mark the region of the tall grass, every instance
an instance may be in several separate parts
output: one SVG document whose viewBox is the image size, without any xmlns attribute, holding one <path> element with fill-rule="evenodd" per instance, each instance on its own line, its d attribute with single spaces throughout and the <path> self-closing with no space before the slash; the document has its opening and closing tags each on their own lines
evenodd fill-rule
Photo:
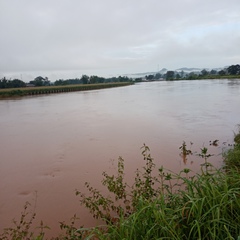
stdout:
<svg viewBox="0 0 240 240">
<path fill-rule="evenodd" d="M 211 156 L 206 148 L 201 149 L 199 156 L 205 159 L 205 164 L 203 164 L 201 173 L 189 177 L 191 170 L 185 169 L 178 174 L 165 171 L 162 167 L 158 169 L 158 176 L 152 176 L 153 170 L 156 167 L 150 154 L 148 147 L 144 146 L 143 157 L 146 163 L 142 173 L 137 171 L 134 185 L 127 189 L 127 185 L 123 181 L 123 160 L 120 159 L 120 171 L 121 178 L 113 176 L 111 178 L 105 173 L 103 183 L 115 197 L 115 202 L 112 198 L 94 195 L 95 191 L 88 184 L 88 189 L 91 194 L 87 196 L 80 194 L 82 204 L 89 208 L 95 217 L 100 217 L 106 221 L 107 225 L 107 231 L 100 228 L 93 229 L 92 233 L 99 239 L 180 239 L 186 240 L 199 239 L 204 239 L 208 240 L 217 239 L 240 239 L 240 173 L 234 168 L 229 168 L 227 173 L 225 169 L 214 169 L 208 161 Z M 225 156 L 225 162 L 232 158 L 232 154 L 240 161 L 239 145 L 235 145 Z M 119 180 L 123 202 L 128 202 L 128 209 L 118 202 L 118 198 L 119 188 L 113 183 Z M 106 199 L 98 202 L 94 201 L 102 198 Z M 104 207 L 106 202 L 109 208 Z M 116 216 L 111 218 L 111 213 Z M 120 209 L 121 211 L 110 211 Z"/>
<path fill-rule="evenodd" d="M 99 239 L 180 239 L 237 239 L 240 234 L 240 179 L 239 174 L 234 173 L 226 176 L 224 172 L 217 170 L 215 174 L 211 175 L 196 175 L 192 178 L 187 178 L 180 175 L 174 176 L 182 181 L 182 190 L 180 189 L 174 193 L 169 192 L 166 194 L 157 196 L 153 199 L 147 199 L 143 197 L 139 198 L 135 207 L 135 211 L 127 218 L 121 215 L 118 222 L 109 224 L 107 232 L 99 231 L 95 232 Z"/>
<path fill-rule="evenodd" d="M 235 141 L 234 147 L 227 152 L 223 155 L 224 157 L 225 167 L 227 170 L 232 169 L 230 170 L 235 170 L 240 173 L 240 126 L 239 124 L 239 129 L 238 133 L 234 133 L 234 143 Z"/>
</svg>

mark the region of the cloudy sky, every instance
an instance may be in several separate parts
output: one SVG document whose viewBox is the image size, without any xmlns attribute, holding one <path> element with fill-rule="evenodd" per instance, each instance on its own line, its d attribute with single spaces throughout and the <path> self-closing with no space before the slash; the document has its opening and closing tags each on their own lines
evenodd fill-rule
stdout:
<svg viewBox="0 0 240 240">
<path fill-rule="evenodd" d="M 128 73 L 147 72 L 156 71 L 162 68 L 172 70 L 183 67 L 214 68 L 240 63 L 240 0 L 39 0 L 0 0 L 0 76 L 15 77 L 28 81 L 37 76 L 48 76 L 51 81 L 61 78 L 81 77 L 82 74 L 104 76 L 118 75 Z"/>
</svg>

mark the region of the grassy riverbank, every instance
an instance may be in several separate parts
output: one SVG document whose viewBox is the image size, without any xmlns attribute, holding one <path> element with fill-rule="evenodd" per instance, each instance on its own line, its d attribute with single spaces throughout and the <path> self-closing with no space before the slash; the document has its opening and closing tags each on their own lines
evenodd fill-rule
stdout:
<svg viewBox="0 0 240 240">
<path fill-rule="evenodd" d="M 62 235 L 51 239 L 105 239 L 114 240 L 127 239 L 131 240 L 136 239 L 167 239 L 184 240 L 201 239 L 203 240 L 240 239 L 240 132 L 234 136 L 235 143 L 232 148 L 223 154 L 223 167 L 220 169 L 216 169 L 210 163 L 211 155 L 205 147 L 201 148 L 197 156 L 203 159 L 204 163 L 201 167 L 201 171 L 197 174 L 188 169 L 184 169 L 179 173 L 174 173 L 166 170 L 160 166 L 156 166 L 150 153 L 150 149 L 145 145 L 142 148 L 142 155 L 146 166 L 142 169 L 136 171 L 134 184 L 130 186 L 124 180 L 124 160 L 119 157 L 118 164 L 118 169 L 116 175 L 110 175 L 104 171 L 102 183 L 109 191 L 108 197 L 104 195 L 88 183 L 85 184 L 88 191 L 87 195 L 76 190 L 76 194 L 80 199 L 80 203 L 87 208 L 88 208 L 95 218 L 100 218 L 105 221 L 106 225 L 86 229 L 75 225 L 74 217 L 70 224 L 65 223 L 61 223 L 60 227 L 65 231 Z M 39 233 L 34 234 L 30 229 L 35 216 L 30 214 L 30 219 L 27 220 L 27 204 L 19 222 L 15 222 L 15 227 L 7 229 L 0 237 L 0 239 L 44 239 L 44 233 L 48 229 L 41 223 Z M 184 141 L 180 148 L 181 154 L 185 157 L 191 153 Z"/>
<path fill-rule="evenodd" d="M 118 82 L 116 83 L 108 83 L 88 84 L 67 85 L 65 86 L 56 86 L 36 87 L 15 88 L 5 89 L 0 89 L 0 99 L 3 98 L 8 98 L 15 97 L 32 95 L 47 94 L 59 93 L 68 92 L 79 91 L 94 90 L 98 89 L 109 88 L 125 86 L 133 84 L 132 82 Z"/>
</svg>

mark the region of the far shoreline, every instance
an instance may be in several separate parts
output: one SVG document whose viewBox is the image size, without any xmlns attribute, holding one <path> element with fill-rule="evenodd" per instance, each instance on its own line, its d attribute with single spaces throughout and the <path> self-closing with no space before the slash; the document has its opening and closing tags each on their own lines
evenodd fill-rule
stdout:
<svg viewBox="0 0 240 240">
<path fill-rule="evenodd" d="M 110 88 L 117 87 L 128 86 L 134 84 L 133 82 L 117 82 L 115 83 L 108 83 L 88 84 L 78 84 L 74 85 L 56 86 L 33 87 L 16 88 L 0 89 L 0 99 L 12 99 L 16 97 L 30 96 L 35 95 L 48 94 L 52 94 L 68 92 L 81 91 L 86 91 L 93 90 Z"/>
</svg>

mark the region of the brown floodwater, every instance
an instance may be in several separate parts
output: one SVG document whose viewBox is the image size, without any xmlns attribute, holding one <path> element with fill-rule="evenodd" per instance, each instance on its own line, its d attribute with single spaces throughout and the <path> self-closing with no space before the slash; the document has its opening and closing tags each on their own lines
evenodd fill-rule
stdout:
<svg viewBox="0 0 240 240">
<path fill-rule="evenodd" d="M 93 227 L 96 223 L 86 209 L 79 205 L 79 199 L 75 195 L 75 189 L 84 191 L 84 182 L 88 181 L 95 187 L 101 189 L 102 171 L 114 172 L 116 168 L 114 162 L 120 155 L 125 159 L 126 169 L 126 180 L 131 181 L 135 170 L 143 165 L 140 148 L 145 144 L 149 146 L 156 164 L 176 172 L 186 167 L 198 172 L 203 161 L 199 157 L 192 155 L 185 162 L 181 157 L 179 148 L 184 140 L 193 153 L 200 152 L 200 148 L 204 146 L 209 148 L 209 152 L 216 155 L 209 160 L 217 167 L 222 165 L 221 151 L 233 140 L 233 131 L 237 131 L 237 126 L 240 122 L 240 80 L 202 80 L 200 81 L 190 81 L 139 83 L 131 86 L 91 91 L 47 95 L 4 100 L 0 100 L 0 177 L 0 233 L 3 228 L 11 226 L 12 218 L 19 219 L 26 201 L 31 203 L 30 211 L 34 209 L 37 215 L 34 222 L 37 226 L 41 220 L 52 229 L 48 231 L 48 236 L 55 236 L 60 232 L 59 221 L 69 222 L 70 218 L 76 213 L 80 219 L 80 224 Z M 208 142 L 216 139 L 220 140 L 218 147 L 210 146 Z"/>
</svg>

